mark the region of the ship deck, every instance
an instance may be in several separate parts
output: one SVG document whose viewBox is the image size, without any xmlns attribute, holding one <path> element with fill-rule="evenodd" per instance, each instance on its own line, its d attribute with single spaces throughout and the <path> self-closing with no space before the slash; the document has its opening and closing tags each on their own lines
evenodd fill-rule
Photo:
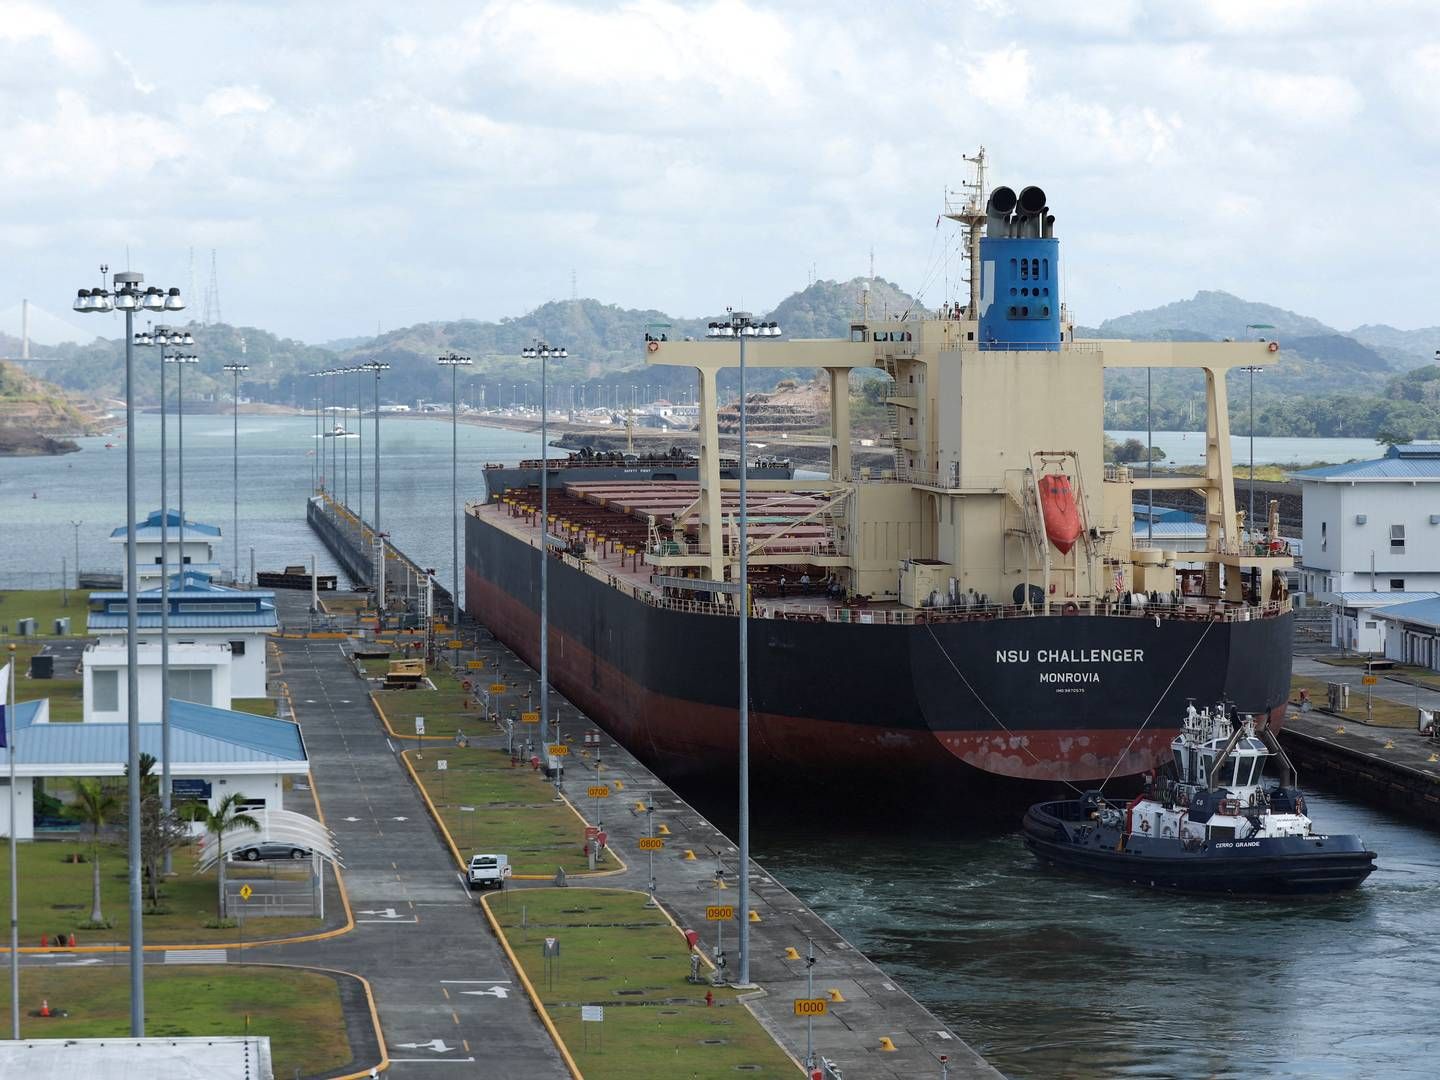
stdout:
<svg viewBox="0 0 1440 1080">
<path fill-rule="evenodd" d="M 1208 598 L 1184 598 L 1176 605 L 1122 604 L 1114 600 L 1085 600 L 1076 605 L 1053 604 L 1051 615 L 1013 605 L 1000 605 L 963 597 L 957 605 L 923 609 L 910 608 L 892 601 L 859 601 L 828 588 L 826 561 L 835 555 L 830 528 L 818 522 L 796 527 L 795 520 L 816 512 L 824 500 L 820 493 L 749 493 L 752 547 L 763 537 L 784 533 L 775 543 L 784 562 L 764 563 L 765 556 L 752 556 L 750 572 L 753 617 L 785 620 L 872 624 L 894 624 L 1044 617 L 1073 614 L 1231 622 L 1274 617 L 1291 611 L 1289 598 L 1256 606 Z M 696 501 L 698 484 L 680 481 L 570 483 L 549 495 L 552 533 L 577 545 L 571 550 L 555 549 L 556 558 L 649 605 L 716 615 L 735 615 L 727 596 L 705 591 L 705 581 L 696 577 L 694 589 L 675 588 L 673 571 L 647 563 L 647 556 L 693 550 L 696 541 L 656 539 L 646 517 L 668 524 Z M 466 513 L 536 548 L 540 545 L 538 486 L 509 493 L 504 500 L 470 505 Z M 739 505 L 735 492 L 724 493 L 727 520 Z M 731 537 L 726 536 L 725 549 L 728 556 Z"/>
</svg>

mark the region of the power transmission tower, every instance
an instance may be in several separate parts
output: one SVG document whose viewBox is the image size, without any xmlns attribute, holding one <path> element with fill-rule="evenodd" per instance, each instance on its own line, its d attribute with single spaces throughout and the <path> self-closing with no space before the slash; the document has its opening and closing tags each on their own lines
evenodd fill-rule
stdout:
<svg viewBox="0 0 1440 1080">
<path fill-rule="evenodd" d="M 218 282 L 217 259 L 216 249 L 212 249 L 210 275 L 204 298 L 204 312 L 203 321 L 205 325 L 211 325 L 223 322 L 221 310 Z"/>
</svg>

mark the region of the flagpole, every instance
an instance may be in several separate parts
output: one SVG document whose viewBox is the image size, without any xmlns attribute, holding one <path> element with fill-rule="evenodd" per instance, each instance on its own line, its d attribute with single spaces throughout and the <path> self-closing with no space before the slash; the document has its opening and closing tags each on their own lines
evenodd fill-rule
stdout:
<svg viewBox="0 0 1440 1080">
<path fill-rule="evenodd" d="M 10 906 L 10 975 L 12 1038 L 18 1042 L 20 1036 L 18 901 L 17 833 L 15 787 L 16 782 L 15 765 L 14 716 L 14 664 L 15 646 L 12 642 L 9 646 L 9 662 L 6 667 L 7 699 L 4 729 L 9 767 L 9 814 Z"/>
</svg>

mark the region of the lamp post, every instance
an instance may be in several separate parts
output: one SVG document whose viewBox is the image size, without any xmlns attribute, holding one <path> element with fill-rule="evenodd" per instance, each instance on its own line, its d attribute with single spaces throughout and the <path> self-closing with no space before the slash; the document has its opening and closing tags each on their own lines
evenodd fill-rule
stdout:
<svg viewBox="0 0 1440 1080">
<path fill-rule="evenodd" d="M 452 351 L 437 358 L 437 365 L 450 368 L 452 379 L 452 588 L 452 614 L 454 623 L 458 626 L 459 620 L 461 589 L 458 568 L 458 539 L 460 514 L 458 500 L 458 421 L 457 376 L 459 368 L 473 366 L 469 356 L 460 356 Z"/>
<path fill-rule="evenodd" d="M 1238 369 L 1249 374 L 1249 411 L 1248 428 L 1249 450 L 1249 505 L 1247 521 L 1251 530 L 1255 530 L 1254 517 L 1254 478 L 1254 376 L 1264 371 L 1264 367 L 1253 365 L 1245 365 Z"/>
<path fill-rule="evenodd" d="M 232 468 L 233 534 L 234 566 L 233 577 L 238 583 L 239 534 L 238 525 L 238 380 L 241 373 L 249 370 L 249 365 L 240 363 L 228 363 L 222 369 L 232 374 Z"/>
<path fill-rule="evenodd" d="M 182 354 L 166 355 L 166 347 L 194 345 L 193 334 L 160 326 L 135 335 L 135 344 L 144 347 L 158 347 L 160 360 L 160 401 L 161 423 L 160 464 L 162 569 L 161 584 L 161 798 L 163 814 L 169 815 L 171 808 L 171 776 L 169 668 L 169 616 L 170 612 L 169 589 L 170 573 L 168 537 L 168 473 L 166 365 L 173 360 L 183 372 Z M 164 856 L 163 872 L 168 875 L 173 871 L 172 853 L 167 849 Z M 182 514 L 179 553 L 179 563 L 182 573 L 184 564 L 183 519 Z"/>
<path fill-rule="evenodd" d="M 363 471 L 364 465 L 363 442 L 363 408 L 362 404 L 363 388 L 363 379 L 357 378 L 354 383 L 356 412 L 357 466 L 357 480 L 358 502 L 357 518 L 359 522 L 356 539 L 363 544 L 364 517 L 364 478 Z M 363 369 L 358 366 L 349 369 L 353 375 L 363 376 Z"/>
<path fill-rule="evenodd" d="M 78 591 L 80 587 L 80 573 L 79 569 L 80 563 L 79 530 L 84 520 L 74 519 L 69 522 L 74 530 L 75 566 L 75 589 Z"/>
<path fill-rule="evenodd" d="M 373 530 L 378 544 L 378 569 L 375 582 L 378 613 L 382 621 L 385 606 L 384 585 L 384 538 L 381 530 L 380 469 L 380 381 L 382 372 L 391 368 L 388 363 L 372 360 L 360 365 L 361 370 L 374 373 L 374 405 L 375 409 L 373 462 L 374 484 L 373 494 L 374 514 Z"/>
<path fill-rule="evenodd" d="M 522 358 L 541 359 L 540 405 L 541 419 L 540 491 L 541 501 L 541 554 L 540 573 L 541 587 L 540 636 L 540 700 L 541 726 L 540 737 L 542 746 L 548 745 L 549 723 L 548 698 L 549 687 L 548 666 L 548 556 L 549 543 L 548 522 L 548 465 L 547 388 L 548 358 L 568 358 L 568 349 L 556 348 L 536 339 L 532 345 L 522 349 Z M 548 764 L 548 748 L 544 753 Z M 526 387 L 528 406 L 528 383 Z"/>
<path fill-rule="evenodd" d="M 779 336 L 781 332 L 776 322 L 757 323 L 751 314 L 727 308 L 728 317 L 725 321 L 710 324 L 706 335 L 711 338 L 739 338 L 739 481 L 737 526 L 739 626 L 738 660 L 739 674 L 738 702 L 739 724 L 739 831 L 738 839 L 739 897 L 738 984 L 744 986 L 750 983 L 749 915 L 750 889 L 749 721 L 748 664 L 748 518 L 747 495 L 746 343 L 749 338 Z"/>
<path fill-rule="evenodd" d="M 178 475 L 179 549 L 180 564 L 183 572 L 184 560 L 184 531 L 186 520 L 185 511 L 184 478 L 183 372 L 186 366 L 199 363 L 198 355 L 179 353 L 165 357 L 164 362 L 177 365 L 177 379 Z M 188 343 L 193 344 L 193 336 Z"/>
<path fill-rule="evenodd" d="M 323 473 L 323 438 L 321 426 L 321 398 L 318 392 L 311 395 L 311 405 L 315 421 L 315 428 L 313 437 L 315 442 L 312 452 L 312 494 L 319 494 Z M 308 373 L 308 378 L 317 379 L 322 375 L 322 371 L 313 371 Z"/>
<path fill-rule="evenodd" d="M 114 274 L 114 294 L 104 285 L 94 290 L 79 289 L 72 308 L 81 313 L 106 313 L 117 309 L 125 314 L 126 483 L 127 680 L 127 820 L 137 824 L 141 819 L 139 763 L 140 759 L 137 568 L 135 517 L 136 513 L 134 380 L 134 315 L 137 310 L 155 312 L 184 310 L 180 289 L 141 288 L 144 278 L 140 272 L 127 271 Z M 144 1037 L 144 1001 L 141 830 L 132 826 L 128 835 L 129 883 L 130 1025 L 132 1038 Z M 15 848 L 15 829 L 11 827 L 11 896 L 12 1018 L 18 1040 L 18 970 L 12 962 L 18 954 L 18 920 Z M 10 784 L 12 823 L 15 819 L 13 803 L 15 784 Z M 101 265 L 102 280 L 109 268 Z"/>
</svg>

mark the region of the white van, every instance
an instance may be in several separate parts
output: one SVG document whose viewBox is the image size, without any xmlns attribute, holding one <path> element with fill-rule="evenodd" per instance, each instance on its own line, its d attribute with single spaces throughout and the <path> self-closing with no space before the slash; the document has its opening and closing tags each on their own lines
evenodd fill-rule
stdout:
<svg viewBox="0 0 1440 1080">
<path fill-rule="evenodd" d="M 512 869 L 508 862 L 508 857 L 503 854 L 477 854 L 472 856 L 467 870 L 467 880 L 470 888 L 503 888 L 506 881 L 512 874 Z"/>
</svg>

